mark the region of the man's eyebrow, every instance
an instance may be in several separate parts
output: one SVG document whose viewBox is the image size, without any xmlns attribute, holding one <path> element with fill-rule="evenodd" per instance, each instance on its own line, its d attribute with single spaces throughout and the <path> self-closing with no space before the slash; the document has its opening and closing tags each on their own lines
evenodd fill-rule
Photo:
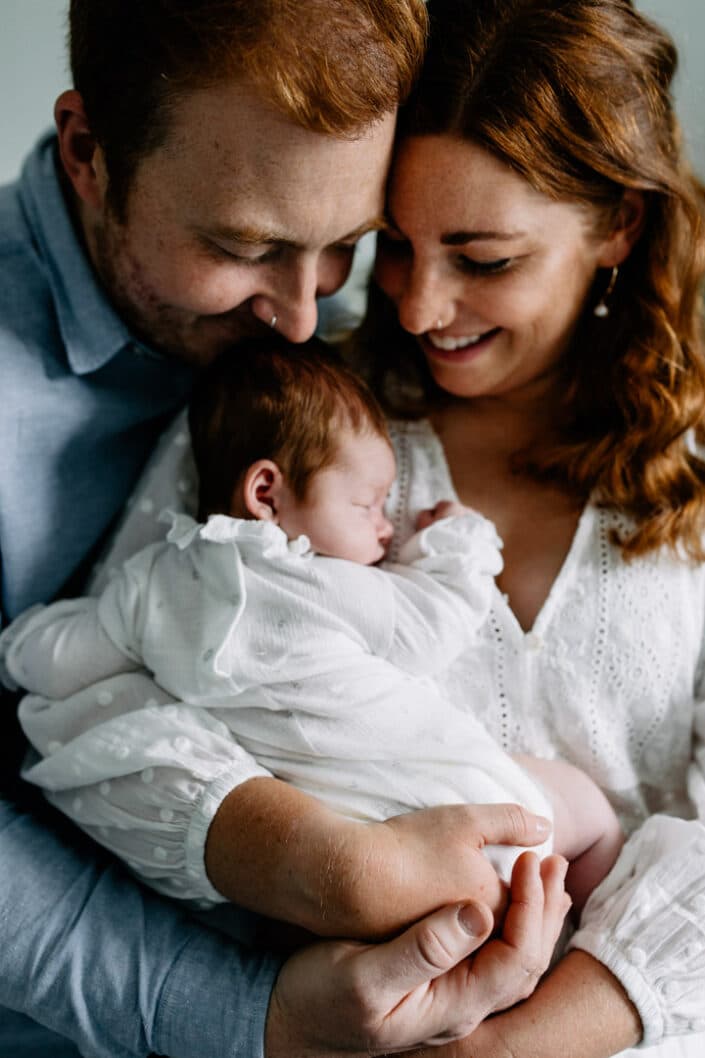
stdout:
<svg viewBox="0 0 705 1058">
<path fill-rule="evenodd" d="M 270 229 L 253 226 L 236 227 L 225 224 L 208 227 L 208 236 L 227 242 L 234 242 L 246 245 L 252 245 L 275 244 L 292 248 L 297 248 L 301 245 L 287 234 Z M 355 242 L 367 233 L 380 230 L 386 226 L 386 220 L 380 216 L 365 222 L 355 229 L 339 238 L 336 243 Z"/>
</svg>

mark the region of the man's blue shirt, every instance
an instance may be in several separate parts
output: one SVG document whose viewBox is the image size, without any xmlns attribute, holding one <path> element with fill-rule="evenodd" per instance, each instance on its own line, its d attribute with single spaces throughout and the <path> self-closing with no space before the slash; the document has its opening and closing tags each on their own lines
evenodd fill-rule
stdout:
<svg viewBox="0 0 705 1058">
<path fill-rule="evenodd" d="M 18 182 L 0 190 L 0 558 L 1 580 L 0 613 L 5 621 L 36 601 L 48 601 L 79 573 L 120 510 L 167 419 L 185 402 L 193 375 L 188 368 L 154 353 L 137 342 L 111 307 L 94 276 L 72 222 L 58 178 L 55 137 L 46 136 L 30 156 Z M 269 995 L 280 960 L 239 949 L 192 922 L 184 913 L 145 891 L 79 837 L 61 839 L 23 807 L 8 799 L 0 801 L 0 1003 L 64 1035 L 92 1058 L 131 1058 L 154 1051 L 184 1058 L 259 1058 Z M 0 1056 L 62 1058 L 76 1052 L 63 1041 L 0 1010 Z"/>
<path fill-rule="evenodd" d="M 191 369 L 139 346 L 114 311 L 96 281 L 73 226 L 56 174 L 55 139 L 47 136 L 29 158 L 18 183 L 0 190 L 0 375 L 2 382 L 0 429 L 0 558 L 2 562 L 2 612 L 10 618 L 32 603 L 53 597 L 96 545 L 120 509 L 167 419 L 185 402 L 192 378 Z"/>
</svg>

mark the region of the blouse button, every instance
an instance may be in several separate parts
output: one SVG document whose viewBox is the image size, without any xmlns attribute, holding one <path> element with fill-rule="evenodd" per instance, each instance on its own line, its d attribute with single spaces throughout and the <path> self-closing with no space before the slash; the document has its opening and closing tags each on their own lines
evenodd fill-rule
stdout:
<svg viewBox="0 0 705 1058">
<path fill-rule="evenodd" d="M 543 640 L 541 636 L 534 632 L 529 632 L 525 637 L 525 645 L 531 652 L 537 652 L 541 650 L 543 646 Z"/>
</svg>

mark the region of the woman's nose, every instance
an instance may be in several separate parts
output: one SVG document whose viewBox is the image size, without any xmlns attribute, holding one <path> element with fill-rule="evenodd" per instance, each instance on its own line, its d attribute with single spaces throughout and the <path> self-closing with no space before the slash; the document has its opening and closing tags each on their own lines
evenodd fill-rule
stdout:
<svg viewBox="0 0 705 1058">
<path fill-rule="evenodd" d="M 408 276 L 408 280 L 397 300 L 397 310 L 401 326 L 410 333 L 418 335 L 447 326 L 453 315 L 452 302 L 439 279 L 428 270 L 410 269 Z"/>
</svg>

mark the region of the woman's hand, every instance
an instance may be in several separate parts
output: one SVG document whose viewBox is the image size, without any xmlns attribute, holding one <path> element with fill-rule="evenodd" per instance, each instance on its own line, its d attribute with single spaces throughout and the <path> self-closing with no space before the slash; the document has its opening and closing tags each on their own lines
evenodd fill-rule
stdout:
<svg viewBox="0 0 705 1058">
<path fill-rule="evenodd" d="M 458 1040 L 469 1035 L 488 1014 L 514 1003 L 528 995 L 547 966 L 569 903 L 562 886 L 567 864 L 559 857 L 548 857 L 539 868 L 536 857 L 528 853 L 518 860 L 512 881 L 510 905 L 501 937 L 482 946 L 492 926 L 488 908 L 473 904 L 441 909 L 389 942 L 375 946 L 344 942 L 326 942 L 300 951 L 285 964 L 275 986 L 268 1015 L 265 1058 L 338 1058 L 396 1052 Z"/>
<path fill-rule="evenodd" d="M 240 784 L 223 801 L 211 824 L 206 845 L 206 865 L 211 881 L 229 900 L 268 916 L 289 922 L 318 935 L 373 940 L 388 937 L 442 906 L 463 903 L 486 903 L 499 918 L 506 904 L 506 890 L 481 850 L 486 844 L 531 846 L 542 843 L 550 832 L 550 823 L 515 805 L 452 805 L 419 810 L 379 823 L 364 824 L 344 818 L 315 799 L 283 781 L 262 777 Z"/>
<path fill-rule="evenodd" d="M 546 839 L 551 824 L 514 805 L 472 805 L 458 804 L 422 809 L 393 817 L 381 823 L 361 824 L 342 821 L 343 827 L 336 823 L 338 839 L 330 842 L 331 853 L 319 902 L 326 919 L 314 930 L 320 934 L 369 940 L 384 939 L 442 906 L 470 902 L 488 905 L 497 924 L 502 920 L 507 903 L 507 890 L 482 850 L 486 844 L 515 844 L 530 846 Z"/>
</svg>

